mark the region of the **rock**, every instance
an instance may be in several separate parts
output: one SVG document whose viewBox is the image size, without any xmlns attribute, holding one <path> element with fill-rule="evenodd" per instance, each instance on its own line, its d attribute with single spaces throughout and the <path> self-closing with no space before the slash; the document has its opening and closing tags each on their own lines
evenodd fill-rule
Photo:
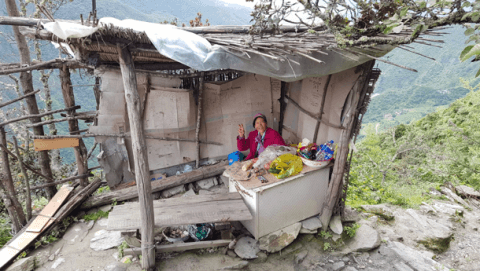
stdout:
<svg viewBox="0 0 480 271">
<path fill-rule="evenodd" d="M 334 233 L 332 235 L 332 240 L 335 242 L 340 239 L 341 239 L 342 235 Z"/>
<path fill-rule="evenodd" d="M 444 266 L 444 265 L 424 256 L 416 250 L 406 246 L 401 243 L 397 242 L 391 242 L 386 246 L 393 250 L 399 258 L 400 257 L 403 261 L 405 261 L 408 266 L 415 270 L 422 271 L 429 271 L 434 270 L 447 271 L 451 269 Z"/>
<path fill-rule="evenodd" d="M 248 264 L 248 261 L 242 261 L 238 263 L 233 265 L 222 268 L 224 270 L 237 270 L 245 268 Z"/>
<path fill-rule="evenodd" d="M 55 258 L 55 254 L 53 254 L 49 256 L 48 259 L 49 261 L 53 261 Z"/>
<path fill-rule="evenodd" d="M 217 181 L 216 177 L 211 177 L 213 178 L 210 178 L 202 180 L 196 182 L 196 186 L 200 188 L 201 189 L 207 190 L 217 185 Z"/>
<path fill-rule="evenodd" d="M 333 264 L 332 269 L 332 270 L 336 271 L 342 269 L 345 265 L 346 264 L 342 261 L 338 262 L 337 262 Z"/>
<path fill-rule="evenodd" d="M 257 258 L 257 254 L 260 250 L 258 243 L 259 242 L 250 237 L 241 237 L 237 242 L 234 250 L 235 252 L 240 258 L 245 259 L 253 259 Z"/>
<path fill-rule="evenodd" d="M 127 270 L 127 266 L 125 264 L 119 263 L 113 263 L 115 264 L 111 264 L 105 267 L 105 271 L 125 271 Z"/>
<path fill-rule="evenodd" d="M 317 234 L 318 232 L 318 230 L 310 230 L 303 228 L 302 227 L 299 233 L 304 234 Z"/>
<path fill-rule="evenodd" d="M 175 195 L 185 192 L 185 187 L 184 185 L 180 185 L 169 189 L 164 190 L 161 192 L 161 196 L 164 198 L 169 198 Z"/>
<path fill-rule="evenodd" d="M 110 212 L 108 211 L 112 210 L 113 206 L 109 204 L 107 205 L 105 205 L 98 208 L 98 209 L 103 211 L 104 212 Z"/>
<path fill-rule="evenodd" d="M 96 221 L 92 220 L 88 222 L 87 225 L 87 230 L 91 230 L 93 227 L 95 223 L 95 222 Z"/>
<path fill-rule="evenodd" d="M 305 251 L 302 251 L 298 253 L 294 256 L 294 260 L 296 264 L 298 264 L 302 262 L 306 257 L 308 255 L 308 251 L 307 250 L 303 250 Z"/>
<path fill-rule="evenodd" d="M 221 185 L 216 185 L 218 186 L 214 186 L 208 190 L 216 194 L 225 194 L 229 193 L 228 188 L 228 187 Z"/>
<path fill-rule="evenodd" d="M 88 233 L 89 229 L 88 228 L 88 224 L 84 223 L 75 223 L 74 225 L 67 229 L 67 230 L 63 236 L 63 240 L 65 240 L 67 244 L 72 245 L 76 243 L 77 242 L 81 242 L 85 237 Z"/>
<path fill-rule="evenodd" d="M 185 197 L 196 196 L 195 191 L 193 190 L 188 190 L 187 192 L 182 195 L 182 197 Z"/>
<path fill-rule="evenodd" d="M 470 187 L 464 185 L 460 185 L 456 187 L 456 189 L 457 193 L 465 197 L 469 198 L 471 197 L 480 198 L 480 192 L 477 191 Z"/>
<path fill-rule="evenodd" d="M 291 254 L 301 249 L 302 247 L 303 249 L 303 245 L 299 243 L 296 244 L 296 245 L 288 247 L 284 250 L 282 251 L 281 255 L 284 256 Z"/>
<path fill-rule="evenodd" d="M 108 219 L 106 218 L 102 218 L 98 220 L 97 219 L 97 223 L 96 221 L 97 225 L 98 225 L 102 227 L 107 227 L 108 223 Z"/>
<path fill-rule="evenodd" d="M 198 192 L 199 195 L 208 195 L 215 194 L 215 193 L 208 190 L 206 190 L 200 189 Z"/>
<path fill-rule="evenodd" d="M 237 254 L 232 250 L 228 250 L 227 253 L 227 255 L 233 258 L 236 258 L 237 256 Z"/>
<path fill-rule="evenodd" d="M 235 240 L 233 240 L 229 243 L 228 248 L 230 249 L 234 249 L 237 242 L 236 238 Z"/>
<path fill-rule="evenodd" d="M 257 258 L 252 262 L 257 263 L 262 263 L 266 262 L 268 257 L 266 253 L 259 251 L 261 252 L 257 253 Z"/>
<path fill-rule="evenodd" d="M 342 234 L 343 230 L 343 228 L 341 220 L 341 216 L 337 216 L 339 215 L 335 216 L 330 220 L 329 226 L 332 231 L 337 234 Z"/>
<path fill-rule="evenodd" d="M 341 271 L 358 271 L 355 267 L 351 266 L 348 266 L 346 267 Z"/>
<path fill-rule="evenodd" d="M 132 262 L 133 256 L 134 255 L 126 255 L 128 256 L 124 256 L 120 261 L 122 263 L 127 264 Z"/>
<path fill-rule="evenodd" d="M 279 251 L 294 241 L 298 235 L 301 228 L 302 224 L 298 222 L 287 227 L 269 234 L 260 238 L 259 239 L 259 246 L 261 250 L 265 250 L 269 252 L 275 252 Z"/>
<path fill-rule="evenodd" d="M 346 252 L 363 251 L 369 251 L 380 246 L 381 242 L 380 234 L 376 230 L 371 227 L 367 225 L 361 225 L 357 230 L 355 235 L 352 239 L 347 242 L 346 247 Z"/>
<path fill-rule="evenodd" d="M 385 220 L 390 221 L 395 219 L 395 217 L 391 211 L 390 211 L 386 205 L 381 204 L 379 205 L 363 205 L 361 206 L 366 212 L 374 214 L 384 219 Z"/>
<path fill-rule="evenodd" d="M 434 201 L 431 206 L 435 211 L 446 214 L 450 215 L 454 215 L 457 211 L 461 211 L 465 210 L 464 207 L 461 206 L 456 204 L 451 204 L 443 202 L 438 201 Z"/>
<path fill-rule="evenodd" d="M 54 269 L 56 269 L 61 263 L 65 262 L 65 259 L 63 258 L 59 258 L 52 264 L 51 268 Z"/>
<path fill-rule="evenodd" d="M 124 240 L 124 239 L 121 235 L 121 231 L 111 231 L 101 230 L 96 232 L 90 242 L 90 248 L 96 251 L 99 251 L 108 249 L 119 246 Z"/>
<path fill-rule="evenodd" d="M 35 269 L 35 257 L 27 257 L 18 260 L 9 266 L 5 271 L 30 271 Z"/>
<path fill-rule="evenodd" d="M 119 254 L 118 256 L 119 253 L 118 252 L 114 252 L 112 255 L 112 256 L 117 262 L 119 259 Z"/>
<path fill-rule="evenodd" d="M 431 186 L 430 191 L 429 193 L 434 196 L 440 196 L 443 194 L 434 188 L 432 187 Z"/>
<path fill-rule="evenodd" d="M 395 267 L 395 270 L 402 271 L 415 271 L 412 269 L 407 265 L 403 262 L 397 262 L 392 265 Z"/>
<path fill-rule="evenodd" d="M 306 229 L 311 231 L 316 230 L 317 230 L 322 227 L 322 225 L 320 219 L 316 216 L 315 216 L 302 221 L 301 220 L 302 225 L 302 229 Z"/>
<path fill-rule="evenodd" d="M 344 210 L 344 215 L 342 219 L 342 222 L 348 223 L 352 222 L 356 222 L 360 220 L 361 219 L 359 213 L 355 210 L 350 207 L 351 206 L 346 206 Z"/>
<path fill-rule="evenodd" d="M 449 189 L 445 187 L 441 187 L 441 192 L 447 196 L 447 197 L 451 198 L 457 202 L 465 206 L 468 206 L 468 202 L 467 204 L 464 200 Z"/>
</svg>

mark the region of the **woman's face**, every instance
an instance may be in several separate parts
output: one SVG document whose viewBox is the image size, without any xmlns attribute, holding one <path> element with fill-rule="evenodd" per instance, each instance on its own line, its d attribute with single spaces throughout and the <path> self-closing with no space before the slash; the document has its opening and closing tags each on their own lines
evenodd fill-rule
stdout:
<svg viewBox="0 0 480 271">
<path fill-rule="evenodd" d="M 259 133 L 263 135 L 263 134 L 266 130 L 267 126 L 267 124 L 263 118 L 260 117 L 255 120 L 255 128 Z"/>
</svg>

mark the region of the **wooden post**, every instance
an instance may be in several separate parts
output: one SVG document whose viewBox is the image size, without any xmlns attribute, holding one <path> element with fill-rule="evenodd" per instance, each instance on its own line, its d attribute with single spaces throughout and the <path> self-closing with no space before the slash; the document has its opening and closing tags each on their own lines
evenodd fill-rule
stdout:
<svg viewBox="0 0 480 271">
<path fill-rule="evenodd" d="M 66 107 L 71 107 L 75 106 L 75 102 L 73 89 L 71 86 L 70 71 L 65 65 L 59 70 L 60 74 L 60 77 L 64 102 Z M 78 171 L 78 175 L 84 175 L 87 169 L 86 160 L 87 151 L 82 139 L 79 139 L 79 147 L 73 147 L 77 165 Z M 78 120 L 74 119 L 68 121 L 69 131 L 72 132 L 79 130 L 78 124 Z M 88 183 L 88 178 L 79 179 L 80 185 L 84 188 Z M 73 116 L 76 110 L 68 110 L 68 115 Z"/>
<path fill-rule="evenodd" d="M 348 98 L 349 100 L 346 106 L 345 115 L 343 126 L 347 128 L 341 131 L 340 139 L 338 144 L 336 158 L 330 183 L 328 188 L 327 195 L 320 218 L 323 227 L 327 228 L 329 224 L 335 206 L 339 197 L 339 189 L 342 187 L 345 170 L 345 165 L 347 160 L 349 147 L 349 143 L 357 107 L 360 98 L 360 94 L 371 71 L 375 61 L 371 61 L 361 65 L 362 73 L 353 87 Z"/>
<path fill-rule="evenodd" d="M 15 38 L 19 52 L 22 66 L 23 64 L 30 65 L 30 53 L 26 39 L 20 32 L 18 26 L 12 26 Z M 42 174 L 52 178 L 52 173 L 50 165 L 50 160 L 48 151 L 42 151 L 38 153 L 38 161 Z M 33 87 L 32 72 L 20 72 L 20 81 L 24 95 L 28 94 L 34 91 Z M 33 115 L 40 114 L 36 100 L 35 95 L 31 95 L 25 98 L 29 114 Z M 7 11 L 9 16 L 16 17 L 20 17 L 20 15 L 15 0 L 5 0 Z M 49 187 L 45 189 L 48 199 L 50 199 L 56 194 L 56 187 Z M 44 135 L 43 127 L 40 126 L 33 129 L 35 135 Z M 32 118 L 31 122 L 40 122 L 41 118 Z"/>
<path fill-rule="evenodd" d="M 199 168 L 200 158 L 200 145 L 199 134 L 201 125 L 202 105 L 202 99 L 204 84 L 204 72 L 201 72 L 201 74 L 199 78 L 199 84 L 198 101 L 197 122 L 195 138 L 196 142 L 196 168 Z"/>
<path fill-rule="evenodd" d="M 32 214 L 31 197 L 29 180 L 28 175 L 24 166 L 22 155 L 20 153 L 17 140 L 15 136 L 12 137 L 13 140 L 17 157 L 21 171 L 25 180 L 26 194 L 26 220 L 28 221 L 32 218 Z"/>
<path fill-rule="evenodd" d="M 285 112 L 286 106 L 285 99 L 287 87 L 288 86 L 286 82 L 282 81 L 281 84 L 281 95 L 279 100 L 280 104 L 280 115 L 278 132 L 282 135 L 283 129 L 283 125 Z"/>
<path fill-rule="evenodd" d="M 131 132 L 132 148 L 135 172 L 135 178 L 138 192 L 140 208 L 140 215 L 142 222 L 141 228 L 142 254 L 142 268 L 148 270 L 156 270 L 155 265 L 154 223 L 153 203 L 148 160 L 146 149 L 146 144 L 143 129 L 143 120 L 140 115 L 141 111 L 140 109 L 141 103 L 137 88 L 137 83 L 135 69 L 131 54 L 127 48 L 117 44 L 117 50 L 119 54 L 119 62 L 124 85 L 125 97 L 126 101 Z"/>
<path fill-rule="evenodd" d="M 1 182 L 5 193 L 11 202 L 11 207 L 9 211 L 11 218 L 12 222 L 16 220 L 19 222 L 17 223 L 13 223 L 14 231 L 18 232 L 22 226 L 26 224 L 25 216 L 21 205 L 17 199 L 10 168 L 8 155 L 6 151 L 2 149 L 1 153 L 2 165 L 2 174 L 0 182 Z M 0 129 L 0 143 L 5 146 L 7 145 L 5 130 L 2 126 Z M 20 228 L 15 229 L 19 224 Z M 5 202 L 7 207 L 7 202 Z"/>
<path fill-rule="evenodd" d="M 326 95 L 328 88 L 332 75 L 331 73 L 330 75 L 328 75 L 327 81 L 325 85 L 323 90 L 323 94 L 322 101 L 320 109 L 319 116 L 320 121 L 317 120 L 317 124 L 316 125 L 313 139 L 313 143 L 316 143 L 318 135 L 318 129 L 319 131 L 321 121 L 323 117 L 324 111 L 323 112 L 326 96 Z"/>
</svg>

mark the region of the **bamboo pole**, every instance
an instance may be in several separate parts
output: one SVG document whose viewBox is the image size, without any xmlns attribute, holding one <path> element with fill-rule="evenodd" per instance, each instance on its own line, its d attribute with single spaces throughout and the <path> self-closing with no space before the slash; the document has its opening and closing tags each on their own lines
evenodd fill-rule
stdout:
<svg viewBox="0 0 480 271">
<path fill-rule="evenodd" d="M 84 116 L 73 116 L 71 117 L 67 117 L 58 119 L 54 119 L 41 122 L 29 124 L 26 125 L 26 127 L 30 128 L 44 125 L 48 124 L 61 122 L 66 121 L 78 120 L 79 119 L 84 118 Z M 75 132 L 74 130 L 73 132 Z"/>
<path fill-rule="evenodd" d="M 195 137 L 196 143 L 196 168 L 199 168 L 200 158 L 200 144 L 199 136 L 201 125 L 202 105 L 202 99 L 204 84 L 204 73 L 202 72 L 200 77 L 199 78 L 199 83 L 198 102 L 197 121 Z"/>
<path fill-rule="evenodd" d="M 40 118 L 49 115 L 61 112 L 67 111 L 73 109 L 78 109 L 82 107 L 78 105 L 70 108 L 67 108 L 56 110 L 51 111 L 40 114 L 34 114 L 13 119 L 7 121 L 2 123 L 0 123 L 0 127 L 4 126 L 8 124 L 16 122 L 27 119 Z"/>
<path fill-rule="evenodd" d="M 33 136 L 34 139 L 47 139 L 68 138 L 84 138 L 101 136 L 112 137 L 130 137 L 130 135 L 128 134 L 96 134 L 86 133 L 88 134 L 76 135 L 60 135 L 38 136 Z M 164 137 L 150 136 L 146 135 L 144 139 L 153 139 L 167 141 L 172 141 L 189 142 L 196 143 L 196 140 L 194 139 L 172 138 Z M 220 146 L 224 144 L 222 143 L 210 141 L 205 141 L 199 140 L 200 144 L 205 144 L 216 145 Z"/>
<path fill-rule="evenodd" d="M 54 60 L 47 61 L 32 65 L 29 65 L 25 67 L 21 67 L 19 64 L 20 68 L 1 69 L 1 66 L 0 69 L 0 75 L 6 75 L 15 73 L 26 72 L 36 70 L 42 70 L 49 69 L 60 68 L 64 65 L 66 65 L 70 67 L 71 68 L 92 68 L 92 67 L 75 60 L 58 59 L 54 59 Z"/>
<path fill-rule="evenodd" d="M 319 114 L 319 119 L 322 120 L 323 118 L 324 110 L 323 112 L 326 96 L 326 95 L 328 88 L 332 75 L 331 73 L 330 75 L 328 75 L 327 81 L 325 84 L 323 91 L 322 101 Z M 314 143 L 316 143 L 318 135 L 318 129 L 319 131 L 321 121 L 318 121 L 317 119 L 313 140 Z"/>
<path fill-rule="evenodd" d="M 119 62 L 122 75 L 130 125 L 133 156 L 134 160 L 135 176 L 138 191 L 140 210 L 142 243 L 141 247 L 142 253 L 142 268 L 151 271 L 155 270 L 154 220 L 152 190 L 151 186 L 148 159 L 146 148 L 146 142 L 144 137 L 143 124 L 143 119 L 140 114 L 140 100 L 137 88 L 137 82 L 134 64 L 131 53 L 126 46 L 123 47 L 117 43 L 117 50 L 119 54 Z"/>
<path fill-rule="evenodd" d="M 50 178 L 39 172 L 33 168 L 31 167 L 27 164 L 22 162 L 24 166 L 32 172 L 38 175 L 39 176 L 43 177 L 44 179 L 48 181 L 52 182 L 55 180 L 52 178 Z M 5 145 L 1 144 L 0 145 L 1 150 L 7 152 L 8 154 L 18 160 L 18 157 L 7 149 Z"/>
<path fill-rule="evenodd" d="M 26 220 L 28 221 L 31 219 L 32 215 L 32 206 L 30 187 L 28 175 L 25 169 L 22 156 L 21 157 L 20 153 L 17 140 L 15 136 L 12 137 L 14 143 L 15 149 L 15 150 L 20 167 L 21 171 L 24 176 L 26 191 Z"/>
<path fill-rule="evenodd" d="M 70 177 L 53 182 L 40 185 L 31 187 L 30 189 L 33 190 L 35 190 L 51 186 L 55 186 L 66 182 L 78 179 L 86 179 L 91 176 L 89 173 L 85 173 L 87 174 L 83 174 L 75 176 Z"/>
<path fill-rule="evenodd" d="M 39 90 L 35 91 L 19 97 L 10 101 L 6 102 L 2 104 L 0 104 L 0 108 L 2 108 L 13 103 L 21 100 L 27 97 L 35 94 L 39 92 L 40 92 L 40 88 Z"/>
</svg>

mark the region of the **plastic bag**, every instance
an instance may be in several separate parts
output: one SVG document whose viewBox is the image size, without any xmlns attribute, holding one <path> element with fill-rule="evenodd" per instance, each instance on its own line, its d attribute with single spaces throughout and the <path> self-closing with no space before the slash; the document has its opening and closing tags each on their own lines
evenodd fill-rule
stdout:
<svg viewBox="0 0 480 271">
<path fill-rule="evenodd" d="M 212 235 L 212 230 L 214 227 L 214 225 L 210 223 L 200 223 L 202 224 L 198 224 L 190 225 L 188 227 L 188 232 L 191 238 L 195 240 L 196 241 L 201 241 L 210 238 Z"/>
<path fill-rule="evenodd" d="M 273 161 L 270 167 L 269 172 L 279 179 L 283 179 L 297 174 L 301 172 L 303 168 L 303 164 L 301 158 L 292 154 L 288 153 L 280 156 Z"/>
<path fill-rule="evenodd" d="M 253 168 L 264 168 L 264 165 L 271 161 L 275 159 L 279 156 L 287 153 L 294 154 L 296 153 L 296 149 L 292 147 L 287 146 L 275 145 L 269 145 L 259 156 L 257 162 L 254 163 Z"/>
</svg>

